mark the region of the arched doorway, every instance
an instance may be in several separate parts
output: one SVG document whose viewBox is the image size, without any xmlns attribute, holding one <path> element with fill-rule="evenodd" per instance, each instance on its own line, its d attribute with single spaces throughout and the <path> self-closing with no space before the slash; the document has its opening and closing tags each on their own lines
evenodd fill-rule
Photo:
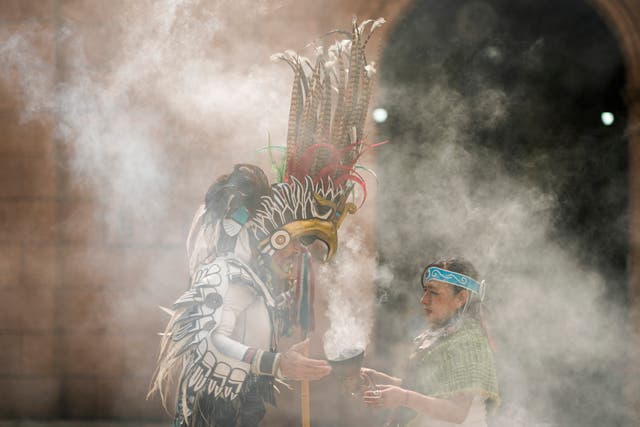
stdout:
<svg viewBox="0 0 640 427">
<path fill-rule="evenodd" d="M 377 347 L 393 361 L 399 356 L 390 351 L 389 341 L 406 341 L 411 333 L 399 325 L 414 322 L 414 331 L 421 327 L 418 303 L 420 266 L 437 255 L 461 254 L 475 262 L 491 286 L 489 300 L 494 310 L 495 333 L 498 339 L 504 392 L 508 397 L 500 423 L 550 423 L 554 425 L 621 425 L 629 414 L 622 395 L 626 328 L 628 229 L 628 142 L 625 135 L 626 123 L 624 61 L 616 40 L 592 6 L 584 2 L 468 1 L 416 1 L 396 24 L 383 54 L 381 105 L 390 115 L 378 130 L 393 142 L 380 150 L 378 159 L 382 190 L 378 198 L 377 244 L 385 266 L 379 285 L 379 299 L 392 302 L 379 311 Z M 601 403 L 604 395 L 607 406 L 595 415 L 589 408 Z M 390 317 L 388 307 L 397 310 Z"/>
</svg>

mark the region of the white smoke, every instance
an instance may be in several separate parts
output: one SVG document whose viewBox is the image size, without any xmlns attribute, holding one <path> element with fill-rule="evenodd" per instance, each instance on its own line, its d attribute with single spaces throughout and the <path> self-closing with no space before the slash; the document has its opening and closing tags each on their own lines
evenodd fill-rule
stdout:
<svg viewBox="0 0 640 427">
<path fill-rule="evenodd" d="M 369 342 L 374 320 L 374 302 L 372 285 L 373 273 L 375 269 L 375 259 L 363 228 L 358 226 L 349 226 L 345 224 L 343 232 L 346 237 L 342 242 L 334 263 L 320 268 L 320 275 L 322 279 L 322 292 L 327 304 L 327 316 L 330 322 L 330 327 L 324 335 L 323 339 L 325 355 L 330 360 L 338 360 L 353 356 L 361 351 L 365 351 Z"/>
</svg>

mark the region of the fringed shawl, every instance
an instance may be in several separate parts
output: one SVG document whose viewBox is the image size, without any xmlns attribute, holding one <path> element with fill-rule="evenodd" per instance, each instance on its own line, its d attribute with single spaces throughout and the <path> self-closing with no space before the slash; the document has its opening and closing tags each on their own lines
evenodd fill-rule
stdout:
<svg viewBox="0 0 640 427">
<path fill-rule="evenodd" d="M 455 332 L 440 338 L 428 347 L 423 349 L 417 349 L 412 355 L 409 362 L 407 376 L 409 380 L 407 386 L 412 389 L 423 394 L 434 397 L 447 398 L 459 393 L 468 393 L 486 398 L 487 409 L 489 413 L 496 409 L 500 402 L 493 353 L 478 321 L 466 317 Z"/>
</svg>

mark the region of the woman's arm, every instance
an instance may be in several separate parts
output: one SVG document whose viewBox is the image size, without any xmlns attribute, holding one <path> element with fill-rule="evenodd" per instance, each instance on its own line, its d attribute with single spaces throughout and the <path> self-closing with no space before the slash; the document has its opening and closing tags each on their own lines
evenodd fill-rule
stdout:
<svg viewBox="0 0 640 427">
<path fill-rule="evenodd" d="M 469 413 L 473 398 L 472 396 L 465 394 L 460 394 L 447 398 L 437 398 L 431 397 L 409 390 L 405 390 L 407 406 L 419 413 L 427 415 L 440 420 L 460 424 L 465 421 Z"/>
<path fill-rule="evenodd" d="M 363 367 L 360 372 L 362 376 L 366 377 L 369 382 L 373 383 L 372 385 L 384 384 L 400 386 L 402 383 L 402 379 L 394 377 L 382 372 L 369 368 Z"/>
<path fill-rule="evenodd" d="M 428 396 L 396 386 L 386 385 L 379 386 L 374 390 L 369 390 L 364 393 L 364 403 L 375 408 L 393 408 L 402 406 L 412 409 L 421 414 L 443 421 L 459 424 L 463 423 L 467 417 L 473 400 L 473 396 L 465 394 L 458 394 L 450 398 L 436 398 Z"/>
</svg>

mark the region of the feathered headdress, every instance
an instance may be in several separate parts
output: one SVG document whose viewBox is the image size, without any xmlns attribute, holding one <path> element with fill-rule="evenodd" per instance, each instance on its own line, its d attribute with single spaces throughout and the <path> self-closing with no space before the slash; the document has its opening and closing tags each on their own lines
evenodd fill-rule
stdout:
<svg viewBox="0 0 640 427">
<path fill-rule="evenodd" d="M 356 164 L 365 149 L 364 129 L 375 72 L 374 64 L 366 61 L 365 48 L 373 32 L 384 23 L 384 19 L 363 21 L 359 26 L 354 18 L 351 32 L 337 31 L 327 34 L 348 34 L 350 38 L 337 41 L 327 49 L 321 45 L 316 48 L 315 64 L 291 51 L 274 55 L 273 59 L 283 60 L 290 65 L 294 73 L 284 163 L 275 167 L 280 184 L 275 186 L 272 195 L 264 198 L 253 219 L 260 249 L 267 254 L 286 246 L 292 237 L 311 237 L 319 239 L 327 245 L 329 259 L 337 250 L 337 230 L 348 213 L 355 213 L 357 206 L 352 202 L 354 185 L 358 185 L 363 191 L 362 203 L 366 197 L 365 181 L 356 169 Z"/>
</svg>

